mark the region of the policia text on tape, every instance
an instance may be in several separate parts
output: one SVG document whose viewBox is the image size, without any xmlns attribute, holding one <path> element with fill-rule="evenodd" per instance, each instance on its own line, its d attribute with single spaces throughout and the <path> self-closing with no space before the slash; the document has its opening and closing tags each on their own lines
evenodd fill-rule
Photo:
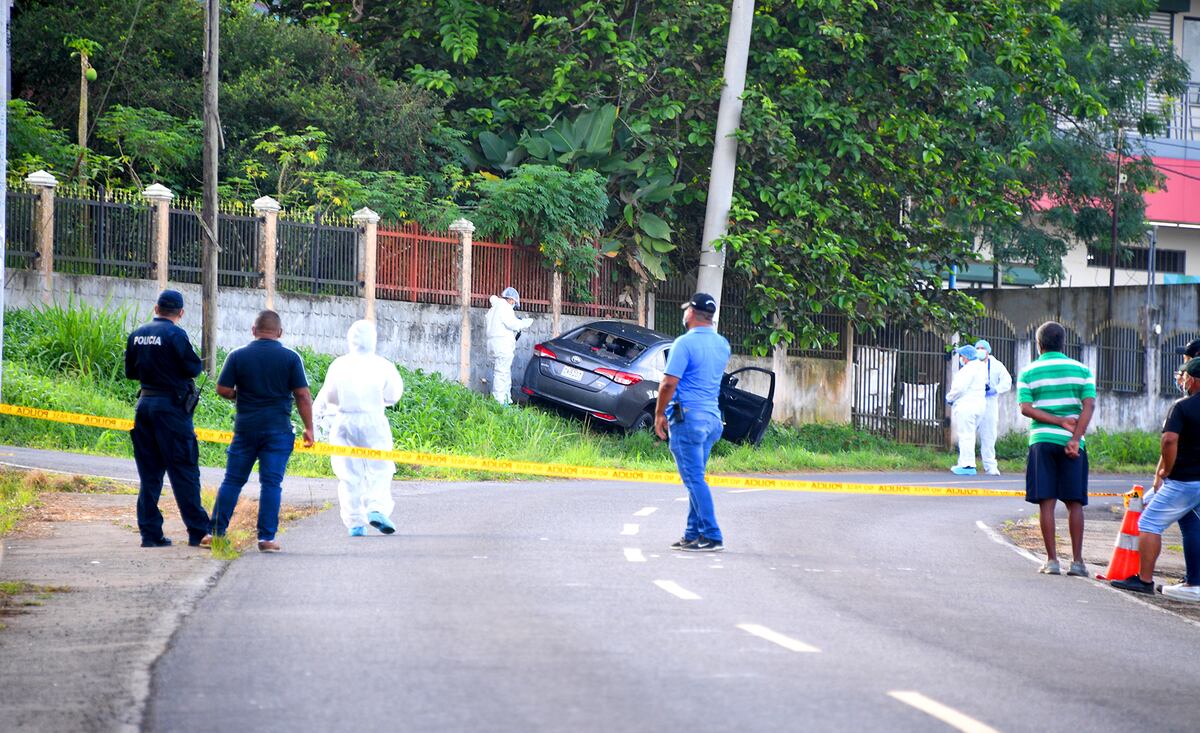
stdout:
<svg viewBox="0 0 1200 733">
<path fill-rule="evenodd" d="M 379 450 L 318 443 L 306 449 L 297 441 L 296 451 L 321 455 L 386 460 L 407 464 L 521 475 L 666 484 L 681 484 L 678 474 L 670 472 L 594 467 L 462 456 L 399 450 Z M 1024 491 L 926 486 L 809 481 L 764 477 L 750 477 L 723 475 L 708 475 L 711 486 L 733 489 L 753 489 L 808 492 L 950 497 L 980 496 L 985 497 L 1024 496 Z M 128 431 L 133 429 L 133 420 L 56 411 L 0 403 L 0 414 L 107 429 Z M 197 428 L 195 432 L 198 440 L 229 445 L 233 436 L 231 432 Z M 1095 494 L 1091 496 L 1115 496 L 1119 494 Z"/>
</svg>

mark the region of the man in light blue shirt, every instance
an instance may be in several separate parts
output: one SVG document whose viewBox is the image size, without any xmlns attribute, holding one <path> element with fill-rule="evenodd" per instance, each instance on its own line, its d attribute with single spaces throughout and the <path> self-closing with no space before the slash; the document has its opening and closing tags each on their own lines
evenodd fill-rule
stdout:
<svg viewBox="0 0 1200 733">
<path fill-rule="evenodd" d="M 664 377 L 659 389 L 655 415 L 655 430 L 660 438 L 668 440 L 682 480 L 689 492 L 690 504 L 685 534 L 671 548 L 685 551 L 710 552 L 723 550 L 723 537 L 716 520 L 711 491 L 705 479 L 706 465 L 712 448 L 722 435 L 723 425 L 719 405 L 721 381 L 731 352 L 728 340 L 716 333 L 713 322 L 717 307 L 716 300 L 706 293 L 696 293 L 684 307 L 683 323 L 688 330 L 672 344 Z"/>
</svg>

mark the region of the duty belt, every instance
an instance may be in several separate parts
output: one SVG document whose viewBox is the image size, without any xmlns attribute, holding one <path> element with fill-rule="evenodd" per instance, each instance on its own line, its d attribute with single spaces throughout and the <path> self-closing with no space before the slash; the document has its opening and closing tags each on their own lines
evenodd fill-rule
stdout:
<svg viewBox="0 0 1200 733">
<path fill-rule="evenodd" d="M 165 397 L 176 398 L 177 394 L 175 392 L 171 391 L 142 387 L 139 394 L 144 397 Z"/>
</svg>

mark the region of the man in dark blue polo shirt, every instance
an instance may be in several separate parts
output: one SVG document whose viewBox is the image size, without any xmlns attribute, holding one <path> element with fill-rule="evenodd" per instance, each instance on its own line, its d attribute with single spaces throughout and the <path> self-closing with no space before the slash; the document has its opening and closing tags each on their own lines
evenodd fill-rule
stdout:
<svg viewBox="0 0 1200 733">
<path fill-rule="evenodd" d="M 219 395 L 236 403 L 234 438 L 227 452 L 226 475 L 218 493 L 214 515 L 214 535 L 220 536 L 224 534 L 255 461 L 259 464 L 260 499 L 257 525 L 258 549 L 264 552 L 278 552 L 280 547 L 276 540 L 283 477 L 296 440 L 291 420 L 293 400 L 304 424 L 303 443 L 307 448 L 313 445 L 312 399 L 301 357 L 278 342 L 283 333 L 280 316 L 270 309 L 258 314 L 252 329 L 254 341 L 229 353 L 218 379 L 217 391 Z"/>
<path fill-rule="evenodd" d="M 671 547 L 685 551 L 709 552 L 723 550 L 723 536 L 717 523 L 710 489 L 705 479 L 706 465 L 712 448 L 721 436 L 724 428 L 719 406 L 720 385 L 731 351 L 728 341 L 714 330 L 714 317 L 717 309 L 716 300 L 706 293 L 696 293 L 684 307 L 683 322 L 688 331 L 672 344 L 656 404 L 655 429 L 660 438 L 667 439 L 682 480 L 689 492 L 690 504 L 684 536 Z"/>
<path fill-rule="evenodd" d="M 191 412 L 186 405 L 186 399 L 203 367 L 184 330 L 177 325 L 183 315 L 184 297 L 176 290 L 164 290 L 156 301 L 154 321 L 138 328 L 128 337 L 125 354 L 125 376 L 142 383 L 131 437 L 140 483 L 137 507 L 138 528 L 142 538 L 142 547 L 162 547 L 172 545 L 162 532 L 163 518 L 158 506 L 165 472 L 170 477 L 172 490 L 192 546 L 207 545 L 211 522 L 201 502 L 198 448 Z"/>
</svg>

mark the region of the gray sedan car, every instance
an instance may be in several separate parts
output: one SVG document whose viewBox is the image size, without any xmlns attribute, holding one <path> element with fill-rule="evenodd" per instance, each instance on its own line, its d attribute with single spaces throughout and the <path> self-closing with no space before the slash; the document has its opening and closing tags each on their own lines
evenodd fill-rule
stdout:
<svg viewBox="0 0 1200 733">
<path fill-rule="evenodd" d="M 533 346 L 534 356 L 527 366 L 521 391 L 527 399 L 584 414 L 595 420 L 632 432 L 652 428 L 655 403 L 673 338 L 650 329 L 618 321 L 597 321 L 579 327 L 559 337 Z M 758 443 L 769 424 L 773 406 L 774 374 L 768 370 L 748 367 L 725 375 L 722 383 L 720 403 L 725 422 L 724 438 L 729 441 Z M 739 377 L 744 372 L 762 372 L 754 382 L 768 386 L 765 396 L 737 388 Z"/>
</svg>

